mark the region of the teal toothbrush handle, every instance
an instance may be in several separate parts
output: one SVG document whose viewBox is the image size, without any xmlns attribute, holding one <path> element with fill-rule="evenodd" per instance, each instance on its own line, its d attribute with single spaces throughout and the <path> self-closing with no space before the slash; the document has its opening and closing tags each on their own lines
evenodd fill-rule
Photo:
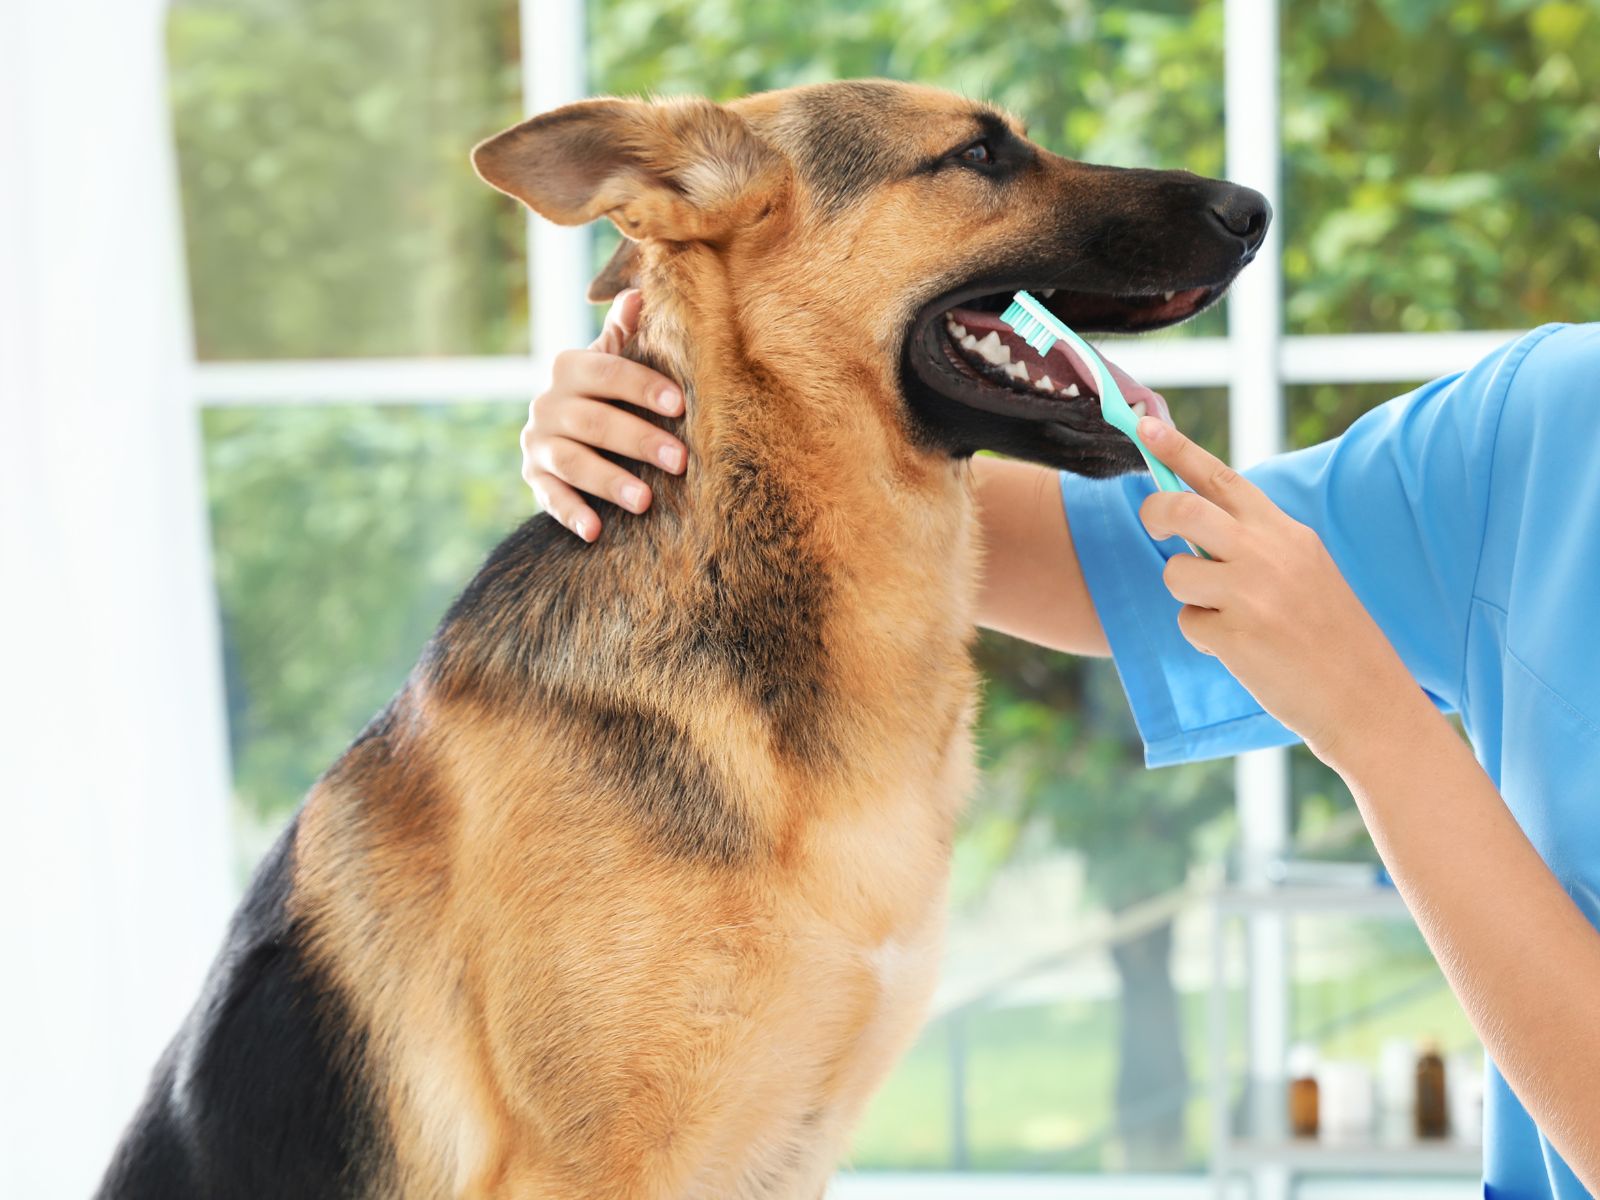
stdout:
<svg viewBox="0 0 1600 1200">
<path fill-rule="evenodd" d="M 1188 490 L 1171 469 L 1155 457 L 1144 445 L 1133 430 L 1126 430 L 1127 435 L 1134 443 L 1141 453 L 1158 488 L 1167 492 L 1178 492 Z M 1185 539 L 1186 544 L 1195 555 L 1210 560 L 1211 556 L 1204 549 Z"/>
<path fill-rule="evenodd" d="M 1172 470 L 1154 456 L 1143 444 L 1136 434 L 1128 434 L 1140 451 L 1159 489 L 1163 491 L 1173 492 L 1187 490 Z"/>
<path fill-rule="evenodd" d="M 1001 318 L 1039 353 L 1047 353 L 1055 341 L 1065 341 L 1095 376 L 1103 419 L 1133 442 L 1141 454 L 1158 488 L 1163 491 L 1176 492 L 1187 490 L 1175 474 L 1146 448 L 1136 433 L 1138 418 L 1127 402 L 1115 379 L 1096 350 L 1028 292 L 1024 290 L 1015 293 L 1012 304 L 1006 309 Z M 1186 542 L 1196 555 L 1210 559 L 1204 549 Z"/>
<path fill-rule="evenodd" d="M 1167 492 L 1180 492 L 1189 490 L 1169 467 L 1156 458 L 1137 435 L 1138 420 L 1108 371 L 1104 371 L 1098 358 L 1090 360 L 1086 357 L 1094 351 L 1079 339 L 1073 338 L 1082 348 L 1083 355 L 1097 370 L 1102 389 L 1102 413 L 1107 422 L 1128 437 L 1140 452 L 1158 488 Z M 1212 558 L 1204 549 L 1184 539 L 1193 554 L 1206 559 Z"/>
</svg>

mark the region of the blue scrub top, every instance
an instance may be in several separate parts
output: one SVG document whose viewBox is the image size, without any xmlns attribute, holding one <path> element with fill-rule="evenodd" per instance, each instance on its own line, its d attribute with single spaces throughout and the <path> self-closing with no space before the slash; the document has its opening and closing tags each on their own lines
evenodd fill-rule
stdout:
<svg viewBox="0 0 1600 1200">
<path fill-rule="evenodd" d="M 1370 411 L 1337 440 L 1270 460 L 1246 473 L 1285 511 L 1317 530 L 1350 584 L 1418 680 L 1442 707 L 1459 712 L 1476 752 L 1534 846 L 1593 924 L 1600 928 L 1600 324 L 1542 327 L 1488 357 L 1466 373 L 1439 380 Z M 1265 712 L 1219 662 L 1188 645 L 1176 624 L 1177 603 L 1162 585 L 1161 566 L 1183 543 L 1150 541 L 1136 514 L 1153 485 L 1146 474 L 1099 482 L 1064 474 L 1060 482 L 1071 535 L 1146 748 L 1147 763 L 1157 766 L 1288 744 L 1296 737 Z M 1539 1131 L 1491 1063 L 1485 1100 L 1484 1195 L 1499 1200 L 1576 1200 L 1589 1195 Z"/>
</svg>

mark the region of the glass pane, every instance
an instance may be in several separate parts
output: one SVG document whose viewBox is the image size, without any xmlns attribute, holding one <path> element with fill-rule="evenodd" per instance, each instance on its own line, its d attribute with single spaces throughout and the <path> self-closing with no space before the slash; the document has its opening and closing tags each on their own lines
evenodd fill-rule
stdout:
<svg viewBox="0 0 1600 1200">
<path fill-rule="evenodd" d="M 531 498 L 517 477 L 517 433 L 527 413 L 521 405 L 386 406 L 377 404 L 213 409 L 203 415 L 216 581 L 221 612 L 241 861 L 250 865 L 308 787 L 400 686 L 449 602 L 469 578 L 486 551 L 532 510 Z"/>
<path fill-rule="evenodd" d="M 1286 434 L 1289 449 L 1296 449 L 1317 444 L 1339 436 L 1360 416 L 1390 399 L 1404 395 L 1418 387 L 1422 381 L 1396 383 L 1324 384 L 1285 387 Z"/>
<path fill-rule="evenodd" d="M 1117 917 L 1221 868 L 1233 828 L 1232 765 L 1223 761 L 1150 773 L 1114 670 L 1108 662 L 1063 656 L 999 635 L 983 636 L 977 654 L 988 683 L 978 732 L 984 777 L 956 846 L 950 933 L 934 1018 L 872 1105 L 857 1135 L 850 1162 L 858 1168 L 1087 1171 L 1196 1169 L 1205 1162 L 1204 1041 L 1207 927 L 1201 915 L 1184 907 L 1114 946 L 1094 937 L 1063 962 L 1061 953 L 1110 916 Z M 1226 393 L 1172 389 L 1167 394 L 1181 423 L 1212 445 L 1226 445 Z"/>
<path fill-rule="evenodd" d="M 1358 5 L 1334 0 L 1285 0 L 1281 59 L 1286 164 L 1284 213 L 1287 325 L 1291 332 L 1516 328 L 1551 320 L 1583 319 L 1600 310 L 1600 214 L 1593 204 L 1600 137 L 1600 9 L 1590 0 L 1528 0 L 1511 4 L 1480 0 L 1382 0 Z"/>
<path fill-rule="evenodd" d="M 466 156 L 473 143 L 520 116 L 516 0 L 465 0 L 447 5 L 415 0 L 183 0 L 173 6 L 169 27 L 170 82 L 180 171 L 197 352 L 202 359 L 497 353 L 526 350 L 525 224 L 517 206 L 476 179 Z"/>
<path fill-rule="evenodd" d="M 1062 5 L 1053 0 L 1029 0 L 1003 5 L 974 0 L 932 5 L 913 0 L 830 0 L 798 5 L 707 3 L 702 0 L 590 0 L 591 83 L 595 91 L 626 95 L 689 92 L 723 100 L 758 91 L 830 79 L 869 76 L 914 80 L 997 101 L 1029 121 L 1031 136 L 1048 148 L 1080 158 L 1128 166 L 1184 167 L 1210 176 L 1220 173 L 1223 161 L 1221 1 L 1217 0 L 1149 0 L 1112 6 Z M 1218 310 L 1184 327 L 1187 333 L 1220 333 L 1224 327 Z"/>
</svg>

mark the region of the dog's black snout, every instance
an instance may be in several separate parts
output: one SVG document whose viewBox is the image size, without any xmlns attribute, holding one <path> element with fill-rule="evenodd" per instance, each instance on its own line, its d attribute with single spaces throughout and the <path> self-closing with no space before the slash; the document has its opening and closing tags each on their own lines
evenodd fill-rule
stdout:
<svg viewBox="0 0 1600 1200">
<path fill-rule="evenodd" d="M 1264 196 L 1250 188 L 1230 186 L 1226 191 L 1214 199 L 1210 206 L 1211 215 L 1228 233 L 1242 240 L 1245 254 L 1253 254 L 1264 240 L 1272 215 L 1271 208 Z"/>
</svg>

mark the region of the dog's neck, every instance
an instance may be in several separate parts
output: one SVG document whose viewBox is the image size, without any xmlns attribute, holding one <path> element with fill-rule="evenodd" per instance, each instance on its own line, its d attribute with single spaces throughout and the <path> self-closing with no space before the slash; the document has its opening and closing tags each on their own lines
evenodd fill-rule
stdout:
<svg viewBox="0 0 1600 1200">
<path fill-rule="evenodd" d="M 974 628 L 977 564 L 975 519 L 966 466 L 915 446 L 902 426 L 893 365 L 872 360 L 870 346 L 852 350 L 820 337 L 803 315 L 756 329 L 743 328 L 733 299 L 720 311 L 706 297 L 733 297 L 726 287 L 673 288 L 645 280 L 646 310 L 629 355 L 666 372 L 683 386 L 687 409 L 679 432 L 691 450 L 686 477 L 650 476 L 656 495 L 654 518 L 618 517 L 632 546 L 689 568 L 669 575 L 684 591 L 669 600 L 700 616 L 696 632 L 706 646 L 730 647 L 731 664 L 769 715 L 776 735 L 813 760 L 829 725 L 815 702 L 825 692 L 850 696 L 854 720 L 883 718 L 886 727 L 910 726 L 900 711 L 908 698 L 925 697 L 930 711 L 949 711 L 965 700 L 966 647 Z"/>
<path fill-rule="evenodd" d="M 961 467 L 911 444 L 905 432 L 894 366 L 817 308 L 773 301 L 773 296 L 743 297 L 721 274 L 716 257 L 704 253 L 690 267 L 680 261 L 658 270 L 645 284 L 648 299 L 639 332 L 626 353 L 679 381 L 685 396 L 685 417 L 676 431 L 691 451 L 688 478 L 655 480 L 663 511 L 691 526 L 720 529 L 729 511 L 747 506 L 753 488 L 808 522 L 821 520 L 840 537 L 927 518 L 917 507 L 946 505 L 960 489 Z"/>
</svg>

